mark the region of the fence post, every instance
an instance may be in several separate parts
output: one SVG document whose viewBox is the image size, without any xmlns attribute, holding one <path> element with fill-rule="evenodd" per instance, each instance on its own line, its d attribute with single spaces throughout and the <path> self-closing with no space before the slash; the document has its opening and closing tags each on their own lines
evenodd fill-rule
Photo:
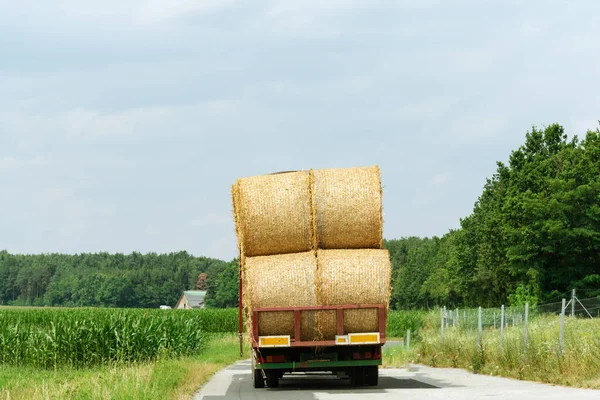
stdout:
<svg viewBox="0 0 600 400">
<path fill-rule="evenodd" d="M 524 327 L 524 351 L 525 353 L 528 345 L 528 318 L 529 306 L 528 302 L 526 302 L 525 307 Z"/>
<path fill-rule="evenodd" d="M 446 311 L 446 306 L 444 306 L 444 322 L 446 329 L 448 326 L 448 311 Z"/>
<path fill-rule="evenodd" d="M 442 344 L 444 340 L 444 311 L 445 310 L 441 309 L 441 340 Z"/>
<path fill-rule="evenodd" d="M 576 290 L 574 289 L 572 289 L 571 310 L 570 318 L 574 318 L 575 314 L 575 308 L 576 294 Z"/>
<path fill-rule="evenodd" d="M 480 348 L 481 347 L 482 327 L 482 308 L 483 307 L 479 306 L 478 311 L 478 335 L 477 344 Z"/>
<path fill-rule="evenodd" d="M 504 305 L 502 305 L 501 308 L 501 312 L 500 331 L 500 347 L 502 350 L 503 345 L 504 327 Z"/>
<path fill-rule="evenodd" d="M 406 343 L 406 348 L 407 350 L 410 349 L 410 329 L 407 330 Z"/>
<path fill-rule="evenodd" d="M 456 317 L 456 323 L 458 327 L 459 325 L 459 311 L 457 307 L 456 309 L 455 315 Z"/>
<path fill-rule="evenodd" d="M 564 321 L 566 304 L 566 299 L 563 298 L 562 301 L 561 311 L 560 324 L 559 346 L 559 354 L 562 355 L 563 344 L 564 332 Z"/>
</svg>

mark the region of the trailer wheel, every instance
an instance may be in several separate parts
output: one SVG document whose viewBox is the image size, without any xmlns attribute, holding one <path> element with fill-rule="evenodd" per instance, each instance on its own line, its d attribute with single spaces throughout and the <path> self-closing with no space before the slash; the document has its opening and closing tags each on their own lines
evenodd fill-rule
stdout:
<svg viewBox="0 0 600 400">
<path fill-rule="evenodd" d="M 265 387 L 265 383 L 262 375 L 262 371 L 255 368 L 252 368 L 253 386 L 255 388 L 263 388 Z"/>
<path fill-rule="evenodd" d="M 378 367 L 376 366 L 369 366 L 365 368 L 365 380 L 367 385 L 372 386 L 377 386 L 378 384 Z"/>
<path fill-rule="evenodd" d="M 266 370 L 267 376 L 267 381 L 268 387 L 273 388 L 275 388 L 279 386 L 279 380 L 280 372 L 275 370 L 268 370 L 267 372 Z"/>
<path fill-rule="evenodd" d="M 363 367 L 356 367 L 354 368 L 353 368 L 350 374 L 350 384 L 353 386 L 364 386 L 365 370 Z"/>
</svg>

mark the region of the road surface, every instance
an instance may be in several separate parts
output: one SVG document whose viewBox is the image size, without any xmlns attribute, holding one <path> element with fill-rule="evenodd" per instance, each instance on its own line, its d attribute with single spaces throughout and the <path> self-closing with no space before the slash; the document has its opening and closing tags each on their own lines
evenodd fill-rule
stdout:
<svg viewBox="0 0 600 400">
<path fill-rule="evenodd" d="M 432 368 L 419 365 L 412 366 L 408 369 L 380 369 L 379 385 L 375 387 L 351 387 L 348 379 L 339 379 L 329 374 L 300 374 L 286 375 L 280 382 L 280 387 L 275 389 L 256 389 L 252 388 L 251 364 L 249 360 L 239 362 L 219 372 L 194 396 L 194 400 L 352 400 L 398 399 L 407 400 L 417 399 L 436 400 L 440 399 L 449 400 L 512 399 L 523 400 L 563 400 L 567 399 L 588 400 L 600 400 L 600 390 L 575 389 L 483 375 L 475 375 L 459 369 L 450 369 Z"/>
</svg>

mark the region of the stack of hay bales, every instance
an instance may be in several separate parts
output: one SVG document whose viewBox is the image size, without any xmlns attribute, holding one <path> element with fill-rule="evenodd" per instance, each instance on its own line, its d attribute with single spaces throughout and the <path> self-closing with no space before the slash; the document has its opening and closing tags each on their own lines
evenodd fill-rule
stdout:
<svg viewBox="0 0 600 400">
<path fill-rule="evenodd" d="M 381 185 L 379 167 L 370 167 L 287 172 L 239 179 L 232 187 L 232 194 L 244 291 L 243 304 L 250 317 L 253 309 L 264 307 L 279 307 L 358 304 L 389 304 L 391 269 L 388 251 L 383 249 Z M 301 340 L 332 340 L 336 333 L 335 311 L 302 312 Z M 294 335 L 294 317 L 292 312 L 274 312 L 259 314 L 259 335 Z M 375 309 L 346 310 L 344 328 L 347 333 L 378 331 L 378 315 Z"/>
</svg>

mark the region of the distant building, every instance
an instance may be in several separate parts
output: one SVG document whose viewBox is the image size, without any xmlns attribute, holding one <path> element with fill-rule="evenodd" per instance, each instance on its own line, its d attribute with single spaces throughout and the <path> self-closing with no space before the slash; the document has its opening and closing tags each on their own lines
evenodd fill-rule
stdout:
<svg viewBox="0 0 600 400">
<path fill-rule="evenodd" d="M 205 308 L 204 300 L 206 295 L 207 291 L 193 290 L 188 291 L 184 291 L 181 296 L 175 307 L 177 309 L 204 308 Z"/>
</svg>

